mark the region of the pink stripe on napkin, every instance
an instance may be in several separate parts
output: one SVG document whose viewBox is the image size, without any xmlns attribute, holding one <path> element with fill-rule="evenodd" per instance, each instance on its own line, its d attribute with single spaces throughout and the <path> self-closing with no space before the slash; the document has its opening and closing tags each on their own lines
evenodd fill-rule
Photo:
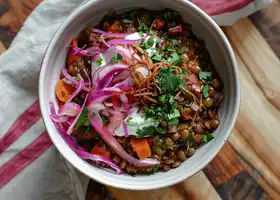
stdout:
<svg viewBox="0 0 280 200">
<path fill-rule="evenodd" d="M 52 142 L 49 137 L 47 132 L 45 131 L 35 140 L 21 151 L 14 157 L 9 161 L 2 166 L 0 168 L 0 189 L 6 184 L 10 181 L 20 172 L 24 169 L 39 157 L 48 149 L 52 146 Z"/>
<path fill-rule="evenodd" d="M 0 155 L 12 144 L 22 135 L 34 124 L 41 118 L 41 114 L 39 105 L 39 101 L 38 100 L 27 109 L 25 111 L 21 116 L 17 118 L 17 119 L 13 124 L 6 134 L 1 138 L 0 143 Z"/>
</svg>

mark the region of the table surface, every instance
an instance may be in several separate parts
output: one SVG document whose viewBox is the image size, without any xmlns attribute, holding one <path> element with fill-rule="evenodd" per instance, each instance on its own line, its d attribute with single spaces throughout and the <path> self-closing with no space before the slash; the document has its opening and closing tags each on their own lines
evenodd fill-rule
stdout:
<svg viewBox="0 0 280 200">
<path fill-rule="evenodd" d="M 280 0 L 273 0 L 273 2 L 266 8 L 246 18 L 240 20 L 231 27 L 223 27 L 223 30 L 227 36 L 234 50 L 238 62 L 241 85 L 241 107 L 238 119 L 232 134 L 229 140 L 211 163 L 200 172 L 191 178 L 171 187 L 145 192 L 122 190 L 104 186 L 91 180 L 89 185 L 86 199 L 89 200 L 117 199 L 122 200 L 151 200 L 155 199 L 168 200 L 174 199 L 178 200 L 185 199 L 211 199 L 215 200 L 222 199 L 246 200 L 253 199 L 280 199 L 280 167 L 279 163 L 280 157 L 280 82 L 278 77 L 280 73 Z M 0 54 L 6 50 L 24 21 L 28 15 L 36 6 L 42 0 L 7 0 L 0 4 Z"/>
</svg>

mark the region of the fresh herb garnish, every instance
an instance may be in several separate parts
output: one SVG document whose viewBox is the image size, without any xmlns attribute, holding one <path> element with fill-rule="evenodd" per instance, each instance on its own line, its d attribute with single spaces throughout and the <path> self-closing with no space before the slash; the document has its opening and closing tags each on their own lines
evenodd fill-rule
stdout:
<svg viewBox="0 0 280 200">
<path fill-rule="evenodd" d="M 214 140 L 214 136 L 212 134 L 208 134 L 208 135 L 203 134 L 201 140 L 202 142 L 206 143 L 212 140 L 213 138 Z"/>
<path fill-rule="evenodd" d="M 140 21 L 142 20 L 137 19 L 138 23 L 139 23 L 138 30 L 139 31 L 146 33 L 151 33 L 150 29 L 145 25 L 146 24 Z"/>
<path fill-rule="evenodd" d="M 183 47 L 179 47 L 177 51 L 179 53 L 177 54 L 182 54 L 184 52 Z"/>
<path fill-rule="evenodd" d="M 161 62 L 162 60 L 162 55 L 157 52 L 152 58 L 151 58 L 154 63 Z"/>
<path fill-rule="evenodd" d="M 205 82 L 211 81 L 212 76 L 212 72 L 200 71 L 199 74 L 199 79 L 202 81 L 207 81 Z"/>
<path fill-rule="evenodd" d="M 168 121 L 167 122 L 169 126 L 177 125 L 179 123 L 179 119 L 175 118 L 172 119 Z"/>
<path fill-rule="evenodd" d="M 155 130 L 154 126 L 149 126 L 147 127 L 143 127 L 142 129 L 138 129 L 136 132 L 137 136 L 137 138 L 150 137 L 154 135 L 152 134 L 156 131 Z"/>
<path fill-rule="evenodd" d="M 167 117 L 166 115 L 167 120 L 172 120 L 172 119 L 180 117 L 180 113 L 178 109 L 174 109 L 172 113 L 167 114 Z"/>
<path fill-rule="evenodd" d="M 153 172 L 157 172 L 160 168 L 160 166 L 153 166 L 152 169 Z"/>
<path fill-rule="evenodd" d="M 97 65 L 100 65 L 98 66 L 102 65 L 103 61 L 103 58 L 100 57 L 100 58 L 96 60 Z"/>
<path fill-rule="evenodd" d="M 147 40 L 143 40 L 141 46 L 142 48 L 146 50 L 151 48 L 152 46 L 153 48 L 154 42 L 154 36 L 150 36 Z"/>
<path fill-rule="evenodd" d="M 140 32 L 137 33 L 141 36 L 139 37 L 143 38 L 144 37 L 144 33 L 140 31 Z"/>
<path fill-rule="evenodd" d="M 204 85 L 202 90 L 204 98 L 208 98 L 209 96 L 209 87 L 210 89 L 209 85 L 205 85 L 205 87 Z"/>
<path fill-rule="evenodd" d="M 82 111 L 78 120 L 75 126 L 76 128 L 77 129 L 82 126 L 88 126 L 90 125 L 90 121 L 88 119 L 88 109 L 85 107 Z"/>
<path fill-rule="evenodd" d="M 175 65 L 175 66 L 181 63 L 183 63 L 184 60 L 180 57 L 182 56 L 180 56 L 175 52 L 174 51 L 171 55 L 171 57 L 166 60 L 173 65 Z"/>
<path fill-rule="evenodd" d="M 166 133 L 164 129 L 165 128 L 159 127 L 155 127 L 155 131 L 159 133 L 160 134 L 165 134 Z"/>
<path fill-rule="evenodd" d="M 111 57 L 109 61 L 112 63 L 118 63 L 122 58 L 123 57 L 119 54 L 118 54 L 115 56 Z"/>
<path fill-rule="evenodd" d="M 172 68 L 161 68 L 160 72 L 157 76 L 157 81 L 159 85 L 159 87 L 163 90 L 167 91 L 168 92 L 175 92 L 179 90 L 178 86 L 182 83 L 182 79 L 181 76 L 177 76 L 173 73 L 174 71 L 174 69 Z"/>
</svg>

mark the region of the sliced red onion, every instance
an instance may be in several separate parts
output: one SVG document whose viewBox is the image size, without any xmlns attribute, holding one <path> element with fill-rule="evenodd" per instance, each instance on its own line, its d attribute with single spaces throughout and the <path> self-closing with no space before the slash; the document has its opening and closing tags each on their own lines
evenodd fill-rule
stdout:
<svg viewBox="0 0 280 200">
<path fill-rule="evenodd" d="M 62 71 L 61 71 L 64 77 L 71 82 L 76 85 L 79 85 L 78 81 L 73 77 L 72 76 L 68 74 L 67 69 L 63 68 Z"/>
<path fill-rule="evenodd" d="M 132 59 L 132 55 L 128 49 L 122 46 L 118 45 L 113 45 L 115 46 L 111 46 L 111 49 L 115 52 L 119 54 L 125 59 Z"/>
<path fill-rule="evenodd" d="M 152 159 L 139 160 L 135 158 L 128 154 L 118 142 L 115 137 L 112 136 L 112 133 L 109 132 L 107 127 L 103 127 L 101 123 L 97 122 L 99 121 L 95 119 L 91 119 L 91 124 L 94 128 L 99 134 L 102 138 L 107 144 L 107 145 L 111 147 L 112 150 L 122 158 L 132 164 L 138 167 L 146 167 L 153 166 L 159 164 L 159 161 Z"/>
<path fill-rule="evenodd" d="M 113 87 L 109 88 L 106 88 L 102 90 L 92 92 L 90 95 L 90 101 L 89 101 L 87 106 L 91 106 L 90 105 L 95 103 L 98 102 L 102 102 L 108 98 L 112 96 L 120 93 L 122 91 L 118 88 Z"/>
<path fill-rule="evenodd" d="M 191 84 L 199 85 L 199 81 L 196 75 L 194 74 L 190 74 L 192 75 L 189 75 L 188 79 L 188 83 Z"/>
<path fill-rule="evenodd" d="M 113 107 L 113 106 L 112 102 L 107 102 L 105 101 L 103 102 L 106 107 Z"/>
<path fill-rule="evenodd" d="M 68 103 L 72 101 L 82 90 L 84 87 L 84 81 L 82 78 L 79 82 L 79 85 L 76 89 L 72 95 L 71 93 L 71 95 L 66 101 L 66 103 Z"/>
<path fill-rule="evenodd" d="M 51 114 L 50 117 L 51 118 L 53 122 L 60 123 L 66 122 L 69 118 L 68 116 L 55 114 Z"/>
<path fill-rule="evenodd" d="M 90 160 L 94 162 L 94 164 L 99 164 L 97 165 L 104 164 L 105 164 L 106 168 L 107 166 L 112 168 L 112 169 L 116 171 L 117 174 L 119 174 L 123 173 L 122 169 L 115 164 L 112 160 L 106 157 L 102 156 L 95 155 L 88 152 L 80 146 L 78 145 L 76 140 L 72 137 L 66 134 L 64 134 L 62 135 L 64 140 L 73 151 L 81 158 L 86 160 Z"/>
<path fill-rule="evenodd" d="M 196 103 L 192 103 L 191 108 L 195 111 L 196 111 L 200 108 L 199 107 Z"/>
<path fill-rule="evenodd" d="M 123 119 L 122 123 L 124 131 L 125 138 L 126 137 L 130 136 L 129 135 L 128 129 L 127 125 Z"/>
<path fill-rule="evenodd" d="M 74 117 L 75 116 L 80 112 L 81 108 L 81 106 L 75 103 L 71 102 L 67 103 L 65 103 L 61 108 L 59 114 L 62 115 L 70 116 Z"/>
<path fill-rule="evenodd" d="M 122 90 L 124 90 L 132 88 L 133 85 L 131 77 L 126 78 L 128 79 L 123 80 L 123 81 L 118 83 L 113 86 Z"/>
<path fill-rule="evenodd" d="M 110 46 L 105 40 L 102 34 L 100 37 L 100 38 L 104 45 L 108 47 L 110 47 Z"/>
<path fill-rule="evenodd" d="M 67 132 L 68 135 L 72 134 L 72 133 L 77 122 L 82 112 L 83 108 L 84 108 L 88 98 L 89 94 L 88 92 L 85 98 L 84 102 L 81 108 L 79 113 L 77 115 L 68 129 Z"/>
<path fill-rule="evenodd" d="M 114 112 L 112 116 L 109 121 L 108 127 L 108 131 L 114 133 L 116 129 L 120 127 L 123 121 L 123 116 L 121 112 Z"/>
<path fill-rule="evenodd" d="M 201 92 L 201 87 L 194 84 L 192 84 L 192 87 L 195 91 L 200 92 Z"/>
<path fill-rule="evenodd" d="M 108 80 L 111 80 L 113 75 L 118 72 L 124 71 L 124 70 L 128 69 L 129 66 L 124 64 L 118 63 L 119 64 L 109 65 L 108 65 L 101 70 L 99 70 L 97 75 L 94 75 L 93 79 L 96 80 L 96 88 L 100 89 L 105 87 L 103 86 L 110 81 Z M 97 76 L 99 77 L 96 77 Z"/>
<path fill-rule="evenodd" d="M 99 29 L 93 29 L 93 32 L 97 33 L 101 35 L 108 33 L 104 31 Z"/>
<path fill-rule="evenodd" d="M 114 80 L 113 78 L 112 84 L 114 84 L 124 80 L 130 77 L 131 73 L 130 72 L 126 70 L 127 71 L 122 71 L 115 75 Z"/>
<path fill-rule="evenodd" d="M 108 41 L 108 45 L 114 45 L 125 44 L 129 44 L 140 43 L 141 41 L 141 39 L 137 40 L 132 40 L 118 39 L 113 39 Z"/>
<path fill-rule="evenodd" d="M 93 46 L 91 47 L 90 47 L 86 49 L 85 50 L 85 51 L 90 52 L 100 52 L 100 48 L 98 47 Z"/>
<path fill-rule="evenodd" d="M 131 34 L 129 33 L 104 33 L 104 37 L 116 37 L 123 38 Z"/>
<path fill-rule="evenodd" d="M 72 54 L 78 56 L 94 56 L 99 53 L 100 53 L 100 49 L 97 51 L 89 52 L 91 51 L 84 50 L 80 48 L 76 47 L 72 47 Z"/>
<path fill-rule="evenodd" d="M 119 97 L 122 103 L 122 105 L 127 113 L 130 113 L 130 106 L 129 105 L 127 96 L 124 94 L 120 94 Z"/>
</svg>

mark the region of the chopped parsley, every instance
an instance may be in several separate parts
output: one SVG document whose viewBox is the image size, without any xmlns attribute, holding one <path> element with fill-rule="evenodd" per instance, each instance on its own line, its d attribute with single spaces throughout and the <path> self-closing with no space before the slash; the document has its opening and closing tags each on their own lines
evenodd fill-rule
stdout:
<svg viewBox="0 0 280 200">
<path fill-rule="evenodd" d="M 167 59 L 167 61 L 173 65 L 175 65 L 175 66 L 181 63 L 183 63 L 184 60 L 180 57 L 182 56 L 180 56 L 175 52 L 174 52 L 170 55 L 172 56 Z"/>
<path fill-rule="evenodd" d="M 90 121 L 88 119 L 88 109 L 85 107 L 82 111 L 80 116 L 77 122 L 75 127 L 77 128 L 75 129 L 81 128 L 79 127 L 86 126 L 86 127 L 90 126 Z"/>
<path fill-rule="evenodd" d="M 205 87 L 204 85 L 202 90 L 204 98 L 208 98 L 209 96 L 209 87 L 210 89 L 209 85 L 205 85 Z"/>
<path fill-rule="evenodd" d="M 179 53 L 177 54 L 182 54 L 184 52 L 183 47 L 179 47 L 177 51 Z"/>
<path fill-rule="evenodd" d="M 142 33 L 141 31 L 137 33 L 139 34 L 141 38 L 144 38 L 144 36 L 143 32 Z"/>
<path fill-rule="evenodd" d="M 211 81 L 212 77 L 212 72 L 200 71 L 199 74 L 199 79 L 202 81 L 207 81 L 205 82 Z"/>
<path fill-rule="evenodd" d="M 147 40 L 143 40 L 141 46 L 142 48 L 146 50 L 151 48 L 152 46 L 153 48 L 154 42 L 154 38 L 155 40 L 154 36 L 150 36 Z"/>
<path fill-rule="evenodd" d="M 117 62 L 121 61 L 122 57 L 120 54 L 116 54 L 118 55 L 111 57 L 109 61 L 112 63 L 119 63 Z"/>
</svg>

